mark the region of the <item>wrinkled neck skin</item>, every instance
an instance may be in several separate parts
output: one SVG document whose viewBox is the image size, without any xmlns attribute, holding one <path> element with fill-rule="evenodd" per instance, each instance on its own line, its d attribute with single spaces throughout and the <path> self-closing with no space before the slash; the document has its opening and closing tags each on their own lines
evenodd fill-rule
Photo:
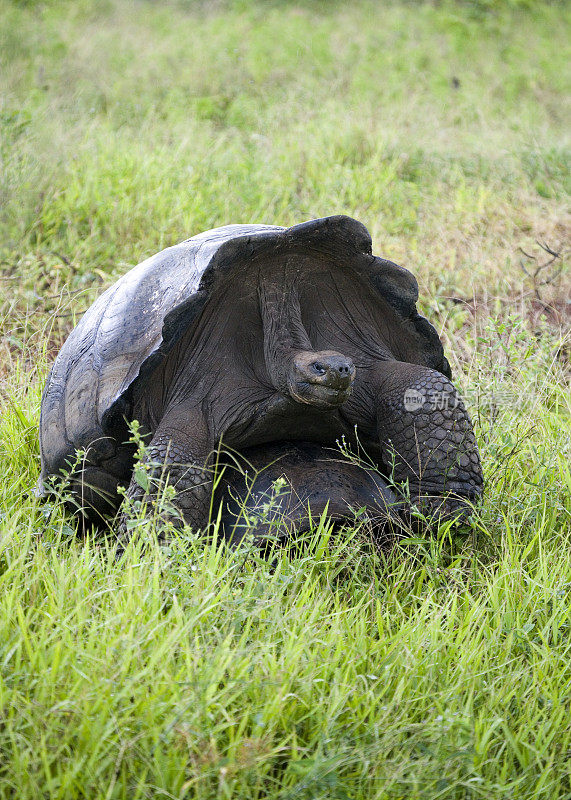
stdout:
<svg viewBox="0 0 571 800">
<path fill-rule="evenodd" d="M 301 319 L 301 311 L 298 293 L 293 285 L 284 288 L 266 280 L 261 285 L 259 292 L 260 309 L 263 325 L 263 349 L 267 371 L 273 385 L 280 394 L 286 396 L 290 394 L 288 378 L 295 355 L 301 351 L 310 352 L 314 350 Z"/>
</svg>

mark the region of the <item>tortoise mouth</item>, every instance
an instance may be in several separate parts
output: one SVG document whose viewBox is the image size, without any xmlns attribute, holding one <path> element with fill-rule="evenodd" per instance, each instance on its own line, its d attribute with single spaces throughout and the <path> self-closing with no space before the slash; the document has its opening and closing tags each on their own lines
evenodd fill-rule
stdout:
<svg viewBox="0 0 571 800">
<path fill-rule="evenodd" d="M 328 409 L 333 409 L 338 407 L 344 403 L 351 393 L 352 386 L 340 389 L 309 381 L 299 381 L 289 387 L 292 398 L 298 402 L 311 405 L 317 408 Z"/>
</svg>

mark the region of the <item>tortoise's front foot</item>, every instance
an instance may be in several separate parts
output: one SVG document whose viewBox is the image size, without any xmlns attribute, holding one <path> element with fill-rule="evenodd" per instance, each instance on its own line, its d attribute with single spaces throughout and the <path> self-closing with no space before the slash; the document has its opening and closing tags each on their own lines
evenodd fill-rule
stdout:
<svg viewBox="0 0 571 800">
<path fill-rule="evenodd" d="M 199 458 L 191 452 L 188 443 L 175 440 L 162 432 L 155 435 L 148 448 L 143 462 L 136 466 L 127 492 L 120 523 L 119 536 L 127 540 L 141 518 L 142 510 L 145 517 L 168 523 L 179 529 L 186 524 L 196 531 L 208 526 L 213 484 L 212 470 L 208 467 L 208 457 Z M 163 530 L 161 538 L 166 538 Z"/>
<path fill-rule="evenodd" d="M 377 421 L 380 445 L 385 455 L 386 465 L 397 483 L 408 483 L 411 500 L 429 515 L 467 517 L 471 512 L 473 502 L 481 496 L 483 480 L 478 450 L 470 418 L 456 389 L 448 378 L 435 370 L 417 365 L 394 362 L 378 364 Z"/>
<path fill-rule="evenodd" d="M 166 465 L 145 470 L 144 464 L 137 468 L 127 492 L 120 523 L 119 536 L 128 538 L 138 522 L 138 516 L 144 506 L 146 518 L 154 518 L 158 521 L 169 523 L 179 530 L 185 523 L 195 530 L 204 529 L 208 524 L 212 486 L 212 476 L 210 470 L 198 465 Z"/>
</svg>

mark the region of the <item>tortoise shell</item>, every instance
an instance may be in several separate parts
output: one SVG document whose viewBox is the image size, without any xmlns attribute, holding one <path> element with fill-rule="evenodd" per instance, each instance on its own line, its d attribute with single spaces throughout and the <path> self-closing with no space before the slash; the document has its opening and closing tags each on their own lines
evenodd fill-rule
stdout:
<svg viewBox="0 0 571 800">
<path fill-rule="evenodd" d="M 397 359 L 433 368 L 450 378 L 450 369 L 434 326 L 417 313 L 418 284 L 409 271 L 386 259 L 372 255 L 372 241 L 367 229 L 356 220 L 340 215 L 310 221 L 288 228 L 266 225 L 230 225 L 207 231 L 166 249 L 142 262 L 128 272 L 98 298 L 85 314 L 64 344 L 50 372 L 42 399 L 40 430 L 42 469 L 40 484 L 48 475 L 57 474 L 73 460 L 77 449 L 89 447 L 99 459 L 109 458 L 117 451 L 119 431 L 126 431 L 125 420 L 129 420 L 134 386 L 141 388 L 159 363 L 197 320 L 215 285 L 222 281 L 240 280 L 240 269 L 247 261 L 280 251 L 289 253 L 319 251 L 356 254 L 360 279 L 365 281 L 391 311 L 392 324 L 403 326 L 403 351 L 396 354 Z"/>
</svg>

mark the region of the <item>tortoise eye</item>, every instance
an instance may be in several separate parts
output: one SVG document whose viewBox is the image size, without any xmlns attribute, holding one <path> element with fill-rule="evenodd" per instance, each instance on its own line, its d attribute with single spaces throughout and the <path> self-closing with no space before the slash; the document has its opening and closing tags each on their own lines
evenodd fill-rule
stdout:
<svg viewBox="0 0 571 800">
<path fill-rule="evenodd" d="M 323 375 L 326 371 L 325 367 L 319 362 L 314 362 L 312 365 L 313 369 L 319 374 Z"/>
</svg>

